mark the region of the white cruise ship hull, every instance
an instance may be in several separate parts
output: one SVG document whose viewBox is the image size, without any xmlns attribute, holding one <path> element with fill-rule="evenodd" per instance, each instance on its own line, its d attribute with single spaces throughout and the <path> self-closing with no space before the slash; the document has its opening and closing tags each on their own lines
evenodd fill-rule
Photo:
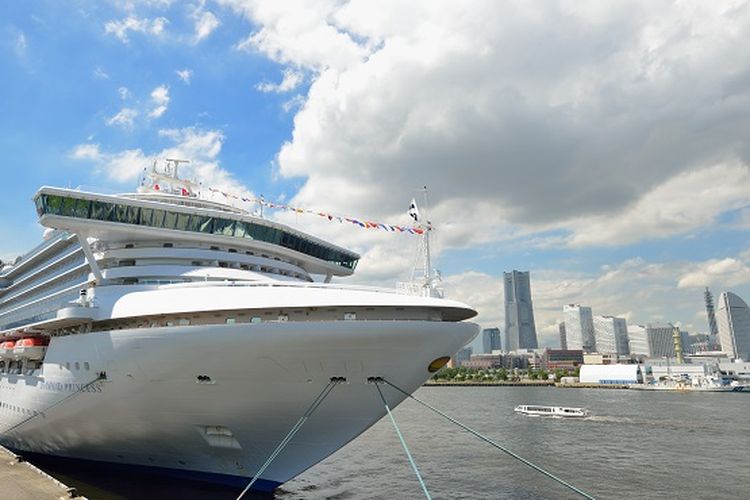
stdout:
<svg viewBox="0 0 750 500">
<path fill-rule="evenodd" d="M 430 377 L 427 367 L 434 359 L 452 354 L 473 339 L 479 331 L 477 324 L 433 321 L 340 321 L 243 323 L 231 325 L 181 326 L 100 332 L 53 338 L 38 376 L 4 374 L 0 379 L 0 442 L 13 449 L 56 456 L 146 467 L 155 471 L 185 473 L 188 477 L 244 486 L 333 376 L 346 378 L 346 383 L 338 384 L 263 476 L 258 488 L 270 490 L 327 457 L 380 419 L 386 412 L 374 386 L 366 381 L 370 377 L 383 377 L 411 393 Z M 391 405 L 396 406 L 405 396 L 388 387 L 382 387 Z M 86 386 L 96 380 L 99 371 L 106 373 L 106 379 Z"/>
</svg>

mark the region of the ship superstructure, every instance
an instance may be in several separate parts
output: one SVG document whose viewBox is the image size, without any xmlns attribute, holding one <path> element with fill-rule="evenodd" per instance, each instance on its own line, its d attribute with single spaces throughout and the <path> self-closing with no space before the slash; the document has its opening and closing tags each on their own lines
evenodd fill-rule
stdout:
<svg viewBox="0 0 750 500">
<path fill-rule="evenodd" d="M 329 283 L 333 277 L 353 274 L 359 255 L 282 224 L 258 217 L 238 208 L 198 197 L 198 184 L 178 179 L 176 162 L 169 171 L 153 172 L 141 192 L 116 196 L 49 187 L 41 188 L 34 197 L 40 224 L 47 228 L 43 243 L 0 272 L 0 444 L 22 451 L 138 467 L 241 486 L 253 475 L 317 393 L 334 377 L 345 379 L 285 451 L 264 474 L 257 486 L 270 490 L 334 452 L 382 417 L 385 411 L 367 378 L 384 377 L 413 392 L 441 364 L 432 362 L 451 355 L 477 335 L 478 326 L 465 321 L 477 313 L 467 305 L 437 297 L 410 295 L 389 290 Z M 399 403 L 404 395 L 389 394 L 392 407 Z"/>
</svg>

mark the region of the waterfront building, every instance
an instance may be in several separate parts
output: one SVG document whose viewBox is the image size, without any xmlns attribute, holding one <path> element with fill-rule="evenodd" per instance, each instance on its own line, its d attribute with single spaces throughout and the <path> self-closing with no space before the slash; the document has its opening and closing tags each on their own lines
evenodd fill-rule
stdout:
<svg viewBox="0 0 750 500">
<path fill-rule="evenodd" d="M 547 370 L 552 371 L 559 369 L 563 369 L 571 371 L 575 370 L 577 367 L 583 364 L 583 350 L 554 349 L 546 348 L 542 357 L 542 367 Z"/>
<path fill-rule="evenodd" d="M 720 297 L 716 316 L 718 320 L 719 341 L 721 345 L 721 350 L 726 353 L 728 357 L 738 359 L 750 360 L 750 308 L 740 297 L 733 293 L 729 292 L 723 292 Z"/>
<path fill-rule="evenodd" d="M 482 331 L 482 336 L 483 352 L 486 354 L 492 354 L 494 351 L 502 349 L 501 338 L 501 333 L 499 328 L 487 328 Z"/>
<path fill-rule="evenodd" d="M 627 323 L 624 318 L 618 318 L 611 316 L 594 316 L 593 321 L 596 349 L 598 353 L 625 355 L 629 354 Z"/>
<path fill-rule="evenodd" d="M 668 357 L 672 358 L 676 355 L 673 337 L 674 325 L 667 323 L 648 323 L 646 326 L 646 336 L 648 344 L 648 357 L 653 358 Z"/>
<path fill-rule="evenodd" d="M 643 376 L 640 365 L 634 364 L 626 364 L 594 365 L 585 364 L 580 368 L 579 379 L 581 383 L 586 383 L 614 385 L 622 385 L 639 383 L 643 383 Z"/>
<path fill-rule="evenodd" d="M 580 349 L 586 352 L 592 352 L 596 350 L 596 345 L 593 322 L 592 311 L 590 307 L 583 306 L 576 304 L 563 305 L 563 312 L 567 342 L 568 349 Z"/>
<path fill-rule="evenodd" d="M 461 366 L 467 368 L 482 369 L 503 368 L 503 354 L 472 354 L 469 360 L 463 361 Z"/>
<path fill-rule="evenodd" d="M 469 361 L 473 352 L 473 347 L 467 346 L 458 351 L 451 359 L 451 367 L 458 367 L 463 366 L 463 362 Z"/>
<path fill-rule="evenodd" d="M 568 349 L 567 342 L 567 337 L 566 333 L 565 324 L 564 322 L 560 322 L 558 326 L 559 330 L 560 342 L 560 349 L 562 350 L 566 350 Z"/>
<path fill-rule="evenodd" d="M 509 351 L 520 349 L 536 349 L 538 344 L 532 305 L 530 282 L 530 272 L 513 271 L 504 273 L 505 328 L 505 348 Z"/>
<path fill-rule="evenodd" d="M 673 363 L 662 360 L 651 360 L 645 364 L 648 368 L 647 372 L 656 380 L 660 380 L 672 378 L 690 377 L 710 375 L 718 369 L 717 363 Z"/>
<path fill-rule="evenodd" d="M 622 359 L 624 363 L 629 363 L 632 361 L 630 357 L 620 356 L 615 353 L 583 353 L 583 360 L 584 364 L 615 364 L 619 363 Z"/>
</svg>

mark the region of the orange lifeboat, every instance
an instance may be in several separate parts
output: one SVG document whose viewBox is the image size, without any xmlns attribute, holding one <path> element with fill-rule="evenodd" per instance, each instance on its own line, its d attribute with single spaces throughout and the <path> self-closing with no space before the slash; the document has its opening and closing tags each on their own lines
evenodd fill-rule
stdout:
<svg viewBox="0 0 750 500">
<path fill-rule="evenodd" d="M 14 359 L 26 359 L 34 361 L 38 361 L 43 359 L 48 345 L 49 345 L 49 339 L 41 337 L 31 337 L 27 338 L 23 338 L 15 342 L 13 350 Z"/>
<path fill-rule="evenodd" d="M 16 342 L 12 340 L 0 342 L 0 359 L 12 359 L 14 354 L 14 349 Z"/>
</svg>

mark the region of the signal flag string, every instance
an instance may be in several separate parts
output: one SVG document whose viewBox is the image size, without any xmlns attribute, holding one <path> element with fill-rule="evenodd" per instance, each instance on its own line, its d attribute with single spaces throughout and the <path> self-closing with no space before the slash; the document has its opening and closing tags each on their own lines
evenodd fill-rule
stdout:
<svg viewBox="0 0 750 500">
<path fill-rule="evenodd" d="M 391 224 L 335 214 L 323 211 L 297 207 L 265 200 L 262 196 L 258 198 L 250 198 L 211 187 L 206 187 L 211 193 L 220 194 L 226 198 L 249 203 L 255 203 L 264 207 L 291 212 L 298 214 L 316 215 L 331 222 L 348 223 L 363 229 L 379 230 L 396 233 L 403 233 L 415 235 L 422 235 L 427 231 L 432 231 L 429 221 L 426 225 L 408 226 Z M 176 189 L 160 184 L 156 181 L 148 182 L 144 172 L 144 177 L 141 182 L 141 186 L 148 187 L 156 191 L 165 192 L 190 197 L 196 196 L 191 190 L 181 186 Z M 414 218 L 412 214 L 412 206 L 409 215 Z"/>
</svg>

